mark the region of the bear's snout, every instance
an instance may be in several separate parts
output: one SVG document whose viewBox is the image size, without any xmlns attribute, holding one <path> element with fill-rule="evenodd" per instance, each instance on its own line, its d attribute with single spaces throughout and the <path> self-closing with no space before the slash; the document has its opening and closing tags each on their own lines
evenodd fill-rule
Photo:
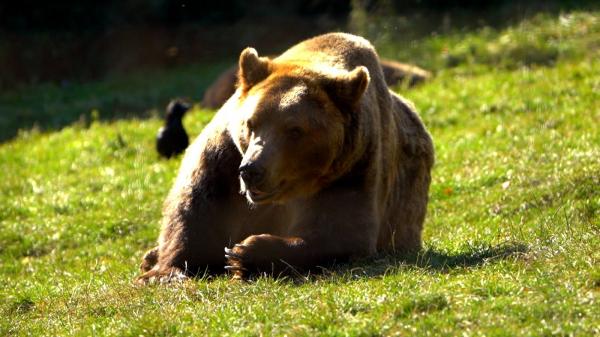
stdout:
<svg viewBox="0 0 600 337">
<path fill-rule="evenodd" d="M 254 162 L 247 162 L 249 163 L 242 164 L 239 168 L 239 172 L 240 176 L 243 180 L 246 185 L 252 187 L 256 187 L 260 185 L 264 179 L 265 175 L 265 169 L 261 166 Z"/>
</svg>

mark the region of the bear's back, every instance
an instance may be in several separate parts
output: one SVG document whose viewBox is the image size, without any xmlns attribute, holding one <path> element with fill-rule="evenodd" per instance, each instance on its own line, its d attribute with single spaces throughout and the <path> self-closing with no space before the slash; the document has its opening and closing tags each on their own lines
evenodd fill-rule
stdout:
<svg viewBox="0 0 600 337">
<path fill-rule="evenodd" d="M 276 62 L 298 64 L 319 71 L 327 72 L 338 71 L 350 71 L 359 66 L 366 66 L 372 78 L 381 78 L 382 76 L 377 54 L 373 46 L 365 39 L 361 37 L 345 33 L 328 33 L 304 41 L 292 47 L 278 57 L 273 60 Z"/>
</svg>

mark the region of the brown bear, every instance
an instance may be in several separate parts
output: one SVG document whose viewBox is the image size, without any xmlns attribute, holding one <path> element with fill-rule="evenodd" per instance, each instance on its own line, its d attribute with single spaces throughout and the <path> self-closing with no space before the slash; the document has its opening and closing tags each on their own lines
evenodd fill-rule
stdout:
<svg viewBox="0 0 600 337">
<path fill-rule="evenodd" d="M 432 76 L 429 72 L 416 66 L 402 63 L 391 60 L 382 59 L 380 62 L 385 80 L 388 86 L 392 87 L 403 83 L 410 87 L 414 86 L 423 82 Z M 208 87 L 204 93 L 201 105 L 206 108 L 217 109 L 221 107 L 226 101 L 230 97 L 234 94 L 238 80 L 237 75 L 240 69 L 235 65 L 226 70 Z"/>
<path fill-rule="evenodd" d="M 168 280 L 210 270 L 228 270 L 241 278 L 259 271 L 275 274 L 311 269 L 337 261 L 369 256 L 381 251 L 412 252 L 421 249 L 421 233 L 427 205 L 431 170 L 434 160 L 432 140 L 412 105 L 388 89 L 375 48 L 364 38 L 343 33 L 330 33 L 304 41 L 274 59 L 259 57 L 254 49 L 248 48 L 241 53 L 239 64 L 239 84 L 236 91 L 186 151 L 178 176 L 165 204 L 162 228 L 157 247 L 149 251 L 143 259 L 139 281 Z"/>
</svg>

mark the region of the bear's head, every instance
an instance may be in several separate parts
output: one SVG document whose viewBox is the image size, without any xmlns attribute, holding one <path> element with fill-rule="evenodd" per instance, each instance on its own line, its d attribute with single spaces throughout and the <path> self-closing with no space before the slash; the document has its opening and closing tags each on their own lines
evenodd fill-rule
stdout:
<svg viewBox="0 0 600 337">
<path fill-rule="evenodd" d="M 357 109 L 358 104 L 369 83 L 368 68 L 360 66 L 350 72 L 322 66 L 317 62 L 286 62 L 260 57 L 254 49 L 248 48 L 241 53 L 239 65 L 237 103 L 236 111 L 230 125 L 230 132 L 243 158 L 239 168 L 241 191 L 251 203 L 281 203 L 294 198 L 308 197 L 316 193 L 332 180 L 336 170 L 336 162 L 347 146 L 353 112 Z"/>
</svg>

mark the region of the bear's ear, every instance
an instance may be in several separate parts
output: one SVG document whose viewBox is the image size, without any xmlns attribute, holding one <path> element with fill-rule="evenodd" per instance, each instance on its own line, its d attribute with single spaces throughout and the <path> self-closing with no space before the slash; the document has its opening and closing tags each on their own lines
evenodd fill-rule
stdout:
<svg viewBox="0 0 600 337">
<path fill-rule="evenodd" d="M 325 87 L 334 101 L 338 102 L 340 104 L 348 106 L 352 106 L 358 102 L 366 90 L 370 81 L 370 77 L 368 69 L 364 66 L 357 66 L 354 70 L 342 75 L 337 75 L 330 79 L 326 80 Z"/>
<path fill-rule="evenodd" d="M 263 57 L 259 58 L 257 51 L 253 48 L 248 47 L 242 51 L 239 61 L 239 71 L 238 75 L 239 81 L 238 86 L 241 87 L 244 92 L 248 91 L 249 89 L 263 80 L 270 74 L 270 62 L 268 58 Z"/>
</svg>

